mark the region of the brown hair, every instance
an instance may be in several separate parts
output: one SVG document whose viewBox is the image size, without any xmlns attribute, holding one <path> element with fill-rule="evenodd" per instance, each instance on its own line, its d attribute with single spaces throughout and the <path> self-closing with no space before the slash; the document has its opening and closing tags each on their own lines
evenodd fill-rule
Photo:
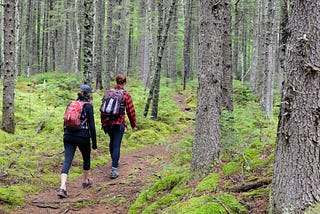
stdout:
<svg viewBox="0 0 320 214">
<path fill-rule="evenodd" d="M 126 76 L 123 74 L 117 74 L 115 78 L 116 79 L 116 83 L 120 85 L 122 85 L 126 83 Z"/>
<path fill-rule="evenodd" d="M 78 98 L 82 98 L 83 97 L 89 100 L 93 100 L 91 99 L 93 98 L 91 93 L 86 93 L 85 91 L 79 90 L 77 94 L 78 96 Z"/>
</svg>

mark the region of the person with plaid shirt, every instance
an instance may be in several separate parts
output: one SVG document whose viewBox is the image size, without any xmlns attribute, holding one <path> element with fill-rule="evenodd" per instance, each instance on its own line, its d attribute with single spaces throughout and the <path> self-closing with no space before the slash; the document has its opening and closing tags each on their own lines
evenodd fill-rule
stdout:
<svg viewBox="0 0 320 214">
<path fill-rule="evenodd" d="M 112 165 L 110 178 L 113 179 L 118 177 L 119 175 L 117 168 L 119 164 L 121 143 L 125 128 L 128 129 L 128 127 L 125 118 L 125 112 L 112 120 L 106 121 L 102 121 L 102 125 L 106 134 L 107 132 L 110 138 L 109 149 L 112 161 Z M 115 79 L 116 81 L 116 85 L 113 89 L 119 90 L 123 90 L 123 100 L 125 108 L 125 111 L 129 119 L 132 129 L 136 128 L 136 116 L 133 102 L 130 93 L 124 90 L 124 86 L 126 83 L 126 76 L 122 74 L 118 74 Z M 112 89 L 108 89 L 105 93 L 106 94 Z"/>
</svg>

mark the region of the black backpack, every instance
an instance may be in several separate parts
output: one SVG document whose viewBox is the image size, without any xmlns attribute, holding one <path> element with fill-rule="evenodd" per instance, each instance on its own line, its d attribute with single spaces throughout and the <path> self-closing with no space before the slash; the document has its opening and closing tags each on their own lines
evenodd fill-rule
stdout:
<svg viewBox="0 0 320 214">
<path fill-rule="evenodd" d="M 106 90 L 106 91 L 102 100 L 101 106 L 100 108 L 100 112 L 102 127 L 105 128 L 109 122 L 119 117 L 119 116 L 124 114 L 125 105 L 123 101 L 123 97 L 124 91 L 123 89 L 109 89 L 111 90 Z"/>
</svg>

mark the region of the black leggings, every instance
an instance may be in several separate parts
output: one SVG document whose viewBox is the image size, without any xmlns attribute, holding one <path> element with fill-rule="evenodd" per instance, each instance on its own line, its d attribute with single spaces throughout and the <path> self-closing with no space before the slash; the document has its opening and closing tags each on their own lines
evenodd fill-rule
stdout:
<svg viewBox="0 0 320 214">
<path fill-rule="evenodd" d="M 62 173 L 68 174 L 70 168 L 73 160 L 76 149 L 78 147 L 82 155 L 83 159 L 83 170 L 90 170 L 90 157 L 91 151 L 90 142 L 90 138 L 76 137 L 74 136 L 64 135 L 64 140 L 63 138 L 65 152 L 64 153 L 64 161 L 61 172 Z"/>
</svg>

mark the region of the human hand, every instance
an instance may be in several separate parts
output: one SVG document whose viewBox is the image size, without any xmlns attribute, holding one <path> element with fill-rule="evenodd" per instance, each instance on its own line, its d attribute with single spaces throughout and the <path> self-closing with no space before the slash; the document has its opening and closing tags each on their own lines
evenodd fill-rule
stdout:
<svg viewBox="0 0 320 214">
<path fill-rule="evenodd" d="M 92 144 L 92 149 L 95 150 L 97 149 L 97 145 L 96 144 Z"/>
</svg>

